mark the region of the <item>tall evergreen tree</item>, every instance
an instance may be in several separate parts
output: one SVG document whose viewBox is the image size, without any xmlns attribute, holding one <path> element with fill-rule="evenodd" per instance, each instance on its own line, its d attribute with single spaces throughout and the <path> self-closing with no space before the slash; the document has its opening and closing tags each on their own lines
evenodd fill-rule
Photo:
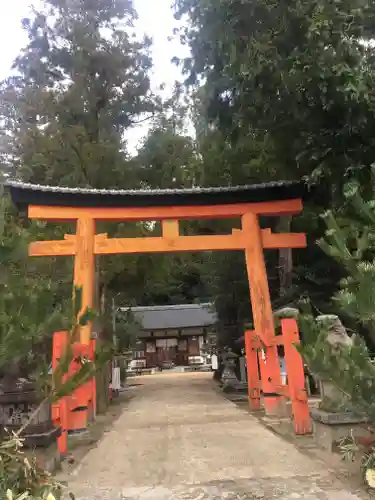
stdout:
<svg viewBox="0 0 375 500">
<path fill-rule="evenodd" d="M 162 188 L 175 189 L 187 187 L 192 187 L 195 183 L 195 168 L 198 162 L 193 141 L 190 137 L 181 134 L 175 129 L 171 120 L 165 120 L 164 123 L 160 123 L 151 129 L 140 148 L 138 152 L 139 172 L 140 180 L 145 186 L 162 189 Z"/>
<path fill-rule="evenodd" d="M 369 168 L 375 155 L 375 142 L 371 131 L 375 122 L 375 103 L 372 83 L 375 69 L 372 45 L 366 42 L 373 32 L 375 6 L 369 1 L 324 0 L 280 2 L 272 0 L 232 0 L 216 1 L 176 0 L 176 15 L 188 19 L 180 38 L 191 48 L 191 57 L 182 61 L 188 86 L 198 87 L 199 139 L 200 152 L 203 157 L 201 179 L 207 185 L 221 183 L 232 184 L 280 179 L 298 179 L 306 175 L 314 182 L 321 182 L 319 196 L 301 219 L 294 222 L 294 229 L 308 232 L 310 242 L 323 235 L 324 227 L 315 214 L 333 203 L 338 207 L 343 202 L 342 185 L 354 176 L 365 184 L 369 178 Z M 339 264 L 331 262 L 318 247 L 310 245 L 308 249 L 298 253 L 293 268 L 297 288 L 290 288 L 291 254 L 280 253 L 279 276 L 275 283 L 287 302 L 306 292 L 312 292 L 318 308 L 326 309 L 342 275 Z M 219 264 L 211 271 L 224 281 L 230 281 L 230 274 L 224 276 L 225 268 Z M 280 221 L 279 230 L 289 230 L 288 221 Z M 332 276 L 328 283 L 326 272 L 327 266 L 332 267 Z M 291 297 L 284 294 L 286 289 L 295 290 Z"/>
<path fill-rule="evenodd" d="M 37 361 L 45 356 L 49 359 L 52 332 L 57 330 L 64 326 L 64 319 L 61 308 L 61 303 L 58 299 L 58 283 L 51 278 L 47 273 L 39 274 L 32 263 L 27 257 L 27 245 L 30 239 L 30 234 L 39 230 L 35 224 L 27 229 L 22 227 L 22 223 L 8 197 L 0 192 L 0 342 L 0 378 L 26 376 L 30 375 L 30 370 L 38 365 Z M 70 316 L 66 314 L 65 319 Z"/>
<path fill-rule="evenodd" d="M 183 64 L 190 82 L 204 82 L 204 106 L 208 119 L 220 129 L 233 147 L 244 147 L 244 141 L 254 143 L 254 138 L 261 141 L 267 158 L 273 157 L 277 167 L 276 176 L 293 177 L 308 174 L 318 178 L 322 175 L 334 182 L 336 192 L 341 196 L 341 192 L 338 188 L 348 170 L 372 164 L 375 144 L 370 131 L 375 119 L 372 85 L 375 69 L 373 62 L 373 48 L 364 42 L 371 36 L 369 31 L 375 10 L 373 2 L 358 0 L 354 1 L 340 0 L 333 3 L 329 0 L 278 2 L 271 0 L 225 0 L 218 5 L 215 1 L 176 0 L 178 15 L 188 14 L 190 20 L 182 36 L 184 41 L 189 44 L 192 54 Z"/>
<path fill-rule="evenodd" d="M 132 186 L 131 165 L 127 162 L 125 133 L 134 123 L 150 115 L 154 111 L 155 101 L 151 93 L 148 72 L 151 66 L 151 60 L 149 54 L 150 40 L 146 38 L 141 41 L 136 40 L 133 25 L 136 15 L 130 0 L 45 0 L 40 10 L 34 11 L 32 17 L 23 19 L 23 25 L 28 35 L 29 42 L 13 65 L 18 74 L 3 82 L 0 96 L 2 113 L 1 120 L 6 130 L 2 137 L 8 137 L 8 146 L 2 163 L 11 163 L 14 174 L 27 181 L 60 185 L 100 187 Z"/>
</svg>

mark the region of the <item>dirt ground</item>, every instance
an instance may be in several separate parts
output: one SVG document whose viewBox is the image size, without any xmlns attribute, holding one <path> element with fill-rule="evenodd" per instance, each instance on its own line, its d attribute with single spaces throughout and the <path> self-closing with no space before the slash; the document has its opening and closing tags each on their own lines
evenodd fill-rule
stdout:
<svg viewBox="0 0 375 500">
<path fill-rule="evenodd" d="M 200 500 L 227 499 L 245 500 L 264 499 L 286 500 L 302 498 L 306 500 L 355 500 L 367 498 L 364 492 L 355 491 L 338 479 L 334 468 L 327 467 L 327 463 L 318 456 L 298 448 L 291 440 L 285 439 L 270 430 L 258 419 L 239 406 L 229 401 L 216 391 L 210 373 L 165 374 L 132 378 L 137 384 L 127 404 L 119 412 L 118 418 L 106 431 L 97 445 L 81 458 L 74 456 L 80 464 L 67 471 L 69 488 L 78 499 Z"/>
</svg>

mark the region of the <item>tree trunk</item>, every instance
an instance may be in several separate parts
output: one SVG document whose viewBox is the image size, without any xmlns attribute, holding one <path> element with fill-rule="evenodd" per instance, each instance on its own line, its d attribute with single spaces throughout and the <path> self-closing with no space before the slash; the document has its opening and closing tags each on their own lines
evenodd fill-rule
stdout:
<svg viewBox="0 0 375 500">
<path fill-rule="evenodd" d="M 97 413 L 102 414 L 106 412 L 110 402 L 109 388 L 111 373 L 111 367 L 110 363 L 106 363 L 103 367 L 96 375 L 97 400 Z"/>
<path fill-rule="evenodd" d="M 96 255 L 95 262 L 95 279 L 94 302 L 94 306 L 97 312 L 100 314 L 102 313 L 101 308 L 101 300 L 100 279 L 100 257 Z"/>
<path fill-rule="evenodd" d="M 279 249 L 279 264 L 278 268 L 279 278 L 279 294 L 280 298 L 287 296 L 290 291 L 292 284 L 292 275 L 293 265 L 292 248 Z M 292 216 L 285 216 L 280 218 L 277 227 L 277 232 L 290 232 L 291 226 Z"/>
<path fill-rule="evenodd" d="M 110 403 L 109 387 L 111 374 L 110 363 L 106 363 L 96 375 L 96 390 L 97 412 L 99 414 L 105 413 Z M 97 257 L 96 266 L 95 284 L 96 296 L 96 308 L 100 316 L 103 317 L 105 310 L 105 287 L 100 287 L 100 271 L 99 260 Z M 103 327 L 98 326 L 98 346 L 100 349 L 100 341 L 103 340 Z"/>
</svg>

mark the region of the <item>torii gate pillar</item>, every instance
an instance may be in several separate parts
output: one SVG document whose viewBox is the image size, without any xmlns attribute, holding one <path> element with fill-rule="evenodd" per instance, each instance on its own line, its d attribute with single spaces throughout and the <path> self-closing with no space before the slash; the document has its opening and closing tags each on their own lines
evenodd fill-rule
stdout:
<svg viewBox="0 0 375 500">
<path fill-rule="evenodd" d="M 93 303 L 95 283 L 95 260 L 94 249 L 95 227 L 95 220 L 91 218 L 80 218 L 77 220 L 76 233 L 76 251 L 74 267 L 74 287 L 81 287 L 82 293 L 82 298 L 81 313 L 88 308 L 93 308 Z M 80 343 L 84 345 L 89 345 L 91 340 L 92 332 L 92 323 L 91 321 L 86 325 L 79 328 L 80 336 Z"/>
<path fill-rule="evenodd" d="M 267 338 L 272 338 L 275 334 L 275 328 L 264 255 L 261 237 L 261 232 L 257 215 L 253 213 L 247 213 L 242 216 L 242 230 L 244 234 L 246 243 L 245 252 L 246 265 L 249 283 L 251 301 L 252 307 L 254 330 L 263 334 Z M 275 386 L 281 386 L 281 378 L 278 353 L 276 345 L 267 348 L 265 355 L 265 359 L 260 361 L 263 365 L 263 372 L 268 375 L 263 378 L 262 384 L 265 410 L 269 414 L 277 414 L 282 410 L 281 406 L 283 398 L 275 394 Z"/>
</svg>

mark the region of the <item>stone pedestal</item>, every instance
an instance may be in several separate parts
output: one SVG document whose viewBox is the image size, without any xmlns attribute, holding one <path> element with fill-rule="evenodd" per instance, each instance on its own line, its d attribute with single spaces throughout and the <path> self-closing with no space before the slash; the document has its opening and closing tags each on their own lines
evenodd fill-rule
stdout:
<svg viewBox="0 0 375 500">
<path fill-rule="evenodd" d="M 366 429 L 366 420 L 363 418 L 351 412 L 345 412 L 337 413 L 329 412 L 316 408 L 312 408 L 310 413 L 313 421 L 313 428 L 316 444 L 320 447 L 328 451 L 338 451 L 339 442 L 344 438 L 352 435 L 355 437 L 361 436 L 370 437 L 370 433 Z"/>
<path fill-rule="evenodd" d="M 49 445 L 45 447 L 29 448 L 24 449 L 25 456 L 32 460 L 34 457 L 39 468 L 51 474 L 53 474 L 61 468 L 62 457 L 58 449 L 56 440 Z"/>
<path fill-rule="evenodd" d="M 9 385 L 0 392 L 0 426 L 2 433 L 9 432 L 17 432 L 28 420 L 40 403 L 40 398 L 38 393 L 34 389 L 32 383 L 26 381 L 16 381 L 11 388 Z M 57 439 L 61 432 L 59 428 L 54 427 L 52 421 L 51 406 L 48 402 L 44 402 L 40 410 L 32 421 L 26 428 L 22 434 L 25 447 L 47 447 Z"/>
</svg>

